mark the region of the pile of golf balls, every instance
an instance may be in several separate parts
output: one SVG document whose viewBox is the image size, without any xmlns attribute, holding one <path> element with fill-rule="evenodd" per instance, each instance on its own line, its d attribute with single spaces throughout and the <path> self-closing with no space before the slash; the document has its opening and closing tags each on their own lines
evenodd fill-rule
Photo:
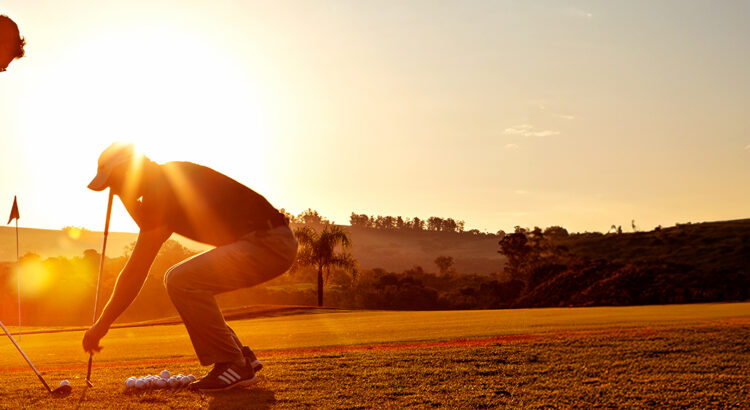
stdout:
<svg viewBox="0 0 750 410">
<path fill-rule="evenodd" d="M 131 377 L 125 380 L 126 388 L 139 390 L 146 389 L 150 389 L 177 388 L 186 386 L 197 379 L 195 376 L 191 374 L 186 376 L 179 374 L 173 377 L 168 370 L 164 370 L 158 375 L 149 375 L 141 377 Z"/>
</svg>

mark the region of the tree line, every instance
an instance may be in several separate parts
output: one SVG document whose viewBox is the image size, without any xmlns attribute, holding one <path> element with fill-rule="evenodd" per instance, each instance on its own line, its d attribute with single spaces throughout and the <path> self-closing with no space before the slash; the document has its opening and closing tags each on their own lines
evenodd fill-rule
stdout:
<svg viewBox="0 0 750 410">
<path fill-rule="evenodd" d="M 388 216 L 359 214 L 352 212 L 349 221 L 352 228 L 377 230 L 397 232 L 438 232 L 466 234 L 476 236 L 504 236 L 504 231 L 500 230 L 495 234 L 482 232 L 477 229 L 466 230 L 465 221 L 452 218 L 445 218 L 432 216 L 425 219 L 417 217 Z M 290 223 L 315 226 L 331 225 L 336 223 L 321 215 L 317 210 L 309 209 L 295 215 L 282 208 L 280 212 L 284 214 Z"/>
<path fill-rule="evenodd" d="M 408 218 L 378 215 L 377 217 L 364 214 L 351 213 L 350 220 L 351 227 L 357 227 L 384 230 L 397 231 L 418 231 L 453 232 L 464 232 L 465 221 L 457 221 L 452 218 L 429 217 L 425 220 L 418 217 Z"/>
<path fill-rule="evenodd" d="M 363 228 L 379 230 L 404 232 L 425 231 L 439 232 L 460 233 L 468 233 L 478 235 L 483 234 L 476 229 L 465 231 L 465 221 L 452 218 L 444 218 L 433 216 L 426 219 L 422 219 L 418 217 L 410 218 L 405 218 L 401 216 L 374 216 L 352 212 L 350 219 L 350 225 L 354 228 Z"/>
</svg>

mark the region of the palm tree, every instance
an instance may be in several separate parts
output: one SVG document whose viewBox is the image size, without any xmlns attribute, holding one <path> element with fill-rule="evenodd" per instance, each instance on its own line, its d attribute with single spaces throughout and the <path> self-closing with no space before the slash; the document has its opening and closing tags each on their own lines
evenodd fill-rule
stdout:
<svg viewBox="0 0 750 410">
<path fill-rule="evenodd" d="M 357 261 L 346 251 L 351 248 L 352 243 L 348 232 L 340 227 L 333 225 L 327 225 L 320 233 L 308 226 L 295 229 L 295 234 L 300 246 L 296 262 L 297 267 L 311 266 L 317 269 L 317 281 L 318 307 L 323 305 L 324 272 L 326 282 L 330 274 L 332 268 L 338 268 L 356 274 Z M 340 246 L 342 251 L 337 254 L 335 249 Z"/>
</svg>

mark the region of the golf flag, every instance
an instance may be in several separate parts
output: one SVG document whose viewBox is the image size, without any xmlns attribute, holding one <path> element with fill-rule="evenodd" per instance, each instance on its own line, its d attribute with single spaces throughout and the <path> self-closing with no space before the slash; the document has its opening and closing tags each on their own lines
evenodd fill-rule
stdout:
<svg viewBox="0 0 750 410">
<path fill-rule="evenodd" d="M 20 217 L 19 211 L 18 208 L 17 200 L 16 196 L 14 196 L 14 200 L 12 208 L 9 219 L 7 223 L 8 224 L 15 219 L 19 219 Z"/>
</svg>

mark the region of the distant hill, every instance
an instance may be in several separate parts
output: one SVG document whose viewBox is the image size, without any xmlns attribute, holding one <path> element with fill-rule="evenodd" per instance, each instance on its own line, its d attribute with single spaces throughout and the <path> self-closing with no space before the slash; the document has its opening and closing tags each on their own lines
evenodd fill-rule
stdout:
<svg viewBox="0 0 750 410">
<path fill-rule="evenodd" d="M 679 225 L 652 231 L 621 234 L 579 234 L 554 239 L 553 243 L 566 249 L 569 256 L 553 258 L 544 263 L 537 263 L 529 272 L 527 289 L 511 307 L 521 307 L 657 304 L 746 300 L 750 295 L 750 219 Z"/>
<path fill-rule="evenodd" d="M 494 236 L 476 236 L 468 234 L 446 233 L 426 231 L 414 232 L 403 232 L 356 228 L 344 226 L 351 233 L 354 246 L 352 252 L 363 269 L 382 268 L 386 270 L 399 272 L 418 265 L 429 271 L 437 271 L 434 261 L 438 256 L 450 256 L 454 258 L 456 271 L 462 273 L 490 274 L 502 270 L 505 258 L 497 253 L 498 239 Z M 43 257 L 68 257 L 81 256 L 86 249 L 101 251 L 103 232 L 83 231 L 78 239 L 61 230 L 22 228 L 19 231 L 21 256 L 27 253 L 36 253 Z M 111 232 L 108 238 L 107 257 L 116 257 L 122 255 L 127 247 L 137 239 L 137 234 L 133 233 Z M 0 261 L 15 261 L 15 229 L 11 227 L 0 227 Z M 188 248 L 197 251 L 208 250 L 209 246 L 176 235 L 172 237 Z"/>
<path fill-rule="evenodd" d="M 352 252 L 359 262 L 362 268 L 382 268 L 388 271 L 398 272 L 420 265 L 427 271 L 437 271 L 434 261 L 438 256 L 449 256 L 454 258 L 456 271 L 460 273 L 474 273 L 484 275 L 502 271 L 505 257 L 497 253 L 499 239 L 495 236 L 477 236 L 466 234 L 434 232 L 430 231 L 412 232 L 389 231 L 348 227 L 352 235 L 354 247 Z"/>
<path fill-rule="evenodd" d="M 673 227 L 661 228 L 653 231 L 603 235 L 591 234 L 572 235 L 557 242 L 568 248 L 571 253 L 591 259 L 602 259 L 619 264 L 654 262 L 688 265 L 698 270 L 727 271 L 750 270 L 750 219 L 698 223 L 678 224 Z"/>
<path fill-rule="evenodd" d="M 25 228 L 19 228 L 19 235 L 20 255 L 22 256 L 28 253 L 34 253 L 44 257 L 68 257 L 81 256 L 86 249 L 93 249 L 100 253 L 102 247 L 103 233 L 84 230 L 80 233 L 80 237 L 76 238 L 62 230 L 56 230 Z M 107 251 L 107 257 L 114 257 L 123 255 L 127 246 L 136 241 L 137 233 L 115 232 L 110 232 L 108 236 Z M 15 228 L 9 227 L 0 227 L 0 261 L 16 261 L 16 245 Z M 177 239 L 188 248 L 201 251 L 209 248 L 208 246 L 176 236 L 172 239 Z"/>
<path fill-rule="evenodd" d="M 557 239 L 556 243 L 567 247 L 571 253 L 594 260 L 601 259 L 613 263 L 661 262 L 689 265 L 701 270 L 729 269 L 736 270 L 741 266 L 750 266 L 750 219 L 684 224 L 653 231 L 617 234 L 583 233 Z M 486 275 L 502 271 L 506 258 L 497 253 L 499 237 L 493 235 L 489 236 L 426 231 L 410 232 L 381 230 L 344 226 L 351 234 L 354 246 L 352 252 L 363 269 L 383 268 L 387 271 L 400 272 L 419 265 L 427 271 L 437 271 L 434 261 L 438 256 L 450 256 L 454 258 L 456 272 Z M 20 228 L 20 254 L 35 253 L 45 257 L 61 256 L 66 257 L 81 256 L 85 249 L 101 250 L 102 232 L 83 231 L 80 237 L 75 239 L 62 230 Z M 137 239 L 136 233 L 111 232 L 108 239 L 107 256 L 114 257 L 122 255 L 127 247 Z M 15 230 L 11 227 L 0 227 L 0 261 L 15 261 Z M 208 250 L 209 246 L 176 235 L 172 237 L 187 248 L 197 251 Z"/>
<path fill-rule="evenodd" d="M 359 259 L 361 269 L 355 280 L 346 275 L 333 276 L 326 287 L 325 306 L 345 308 L 426 310 L 547 307 L 558 306 L 627 305 L 738 301 L 750 299 L 750 219 L 742 220 L 679 225 L 654 231 L 616 234 L 588 233 L 566 235 L 562 230 L 551 230 L 540 242 L 529 236 L 534 249 L 541 250 L 520 264 L 512 264 L 504 271 L 506 261 L 499 253 L 498 236 L 431 232 L 402 232 L 346 227 L 351 231 L 355 257 Z M 24 323 L 43 325 L 82 325 L 90 321 L 96 288 L 102 233 L 84 232 L 78 238 L 63 231 L 24 229 L 21 233 L 22 254 L 37 253 L 41 258 L 29 257 L 22 261 Z M 138 297 L 120 319 L 122 323 L 158 319 L 177 315 L 163 285 L 164 272 L 175 264 L 207 246 L 175 237 L 183 246 L 171 241 L 162 247 Z M 262 304 L 311 305 L 316 302 L 314 272 L 299 271 L 280 276 L 267 284 L 220 295 L 217 301 L 225 308 Z M 0 319 L 11 325 L 17 317 L 16 294 L 15 237 L 13 229 L 1 228 L 0 233 L 2 260 L 0 269 Z M 122 255 L 125 248 L 137 238 L 133 233 L 112 233 L 102 276 L 100 295 L 110 295 L 118 274 L 126 262 Z M 433 261 L 439 256 L 452 256 L 456 262 L 456 273 L 439 274 Z M 506 243 L 530 232 L 508 235 Z M 96 251 L 83 254 L 87 248 Z M 107 301 L 102 296 L 100 306 Z"/>
</svg>

